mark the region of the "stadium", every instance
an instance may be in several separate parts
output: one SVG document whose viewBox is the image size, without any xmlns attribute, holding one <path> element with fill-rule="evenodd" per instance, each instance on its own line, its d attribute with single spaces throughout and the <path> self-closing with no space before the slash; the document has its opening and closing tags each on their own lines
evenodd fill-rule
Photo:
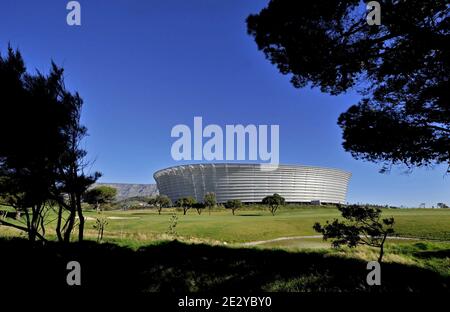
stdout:
<svg viewBox="0 0 450 312">
<path fill-rule="evenodd" d="M 166 195 L 174 202 L 181 197 L 193 196 L 198 202 L 202 202 L 205 194 L 209 192 L 215 192 L 218 203 L 223 203 L 228 200 L 237 199 L 247 203 L 259 203 L 266 196 L 277 193 L 284 197 L 287 203 L 345 203 L 348 184 L 352 173 L 336 169 L 296 165 L 279 165 L 276 169 L 268 171 L 261 168 L 262 164 L 243 164 L 229 163 L 225 164 L 196 164 L 175 166 L 160 170 L 153 174 L 160 194 Z"/>
</svg>

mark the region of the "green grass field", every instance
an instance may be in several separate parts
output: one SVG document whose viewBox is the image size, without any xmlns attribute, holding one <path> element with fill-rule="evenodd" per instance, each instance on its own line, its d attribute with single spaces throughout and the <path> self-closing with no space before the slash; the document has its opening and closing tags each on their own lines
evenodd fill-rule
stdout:
<svg viewBox="0 0 450 312">
<path fill-rule="evenodd" d="M 364 278 L 366 261 L 377 259 L 377 250 L 367 247 L 332 249 L 329 242 L 324 242 L 312 229 L 313 224 L 340 217 L 336 207 L 314 206 L 285 206 L 274 217 L 266 210 L 255 207 L 238 211 L 235 216 L 225 209 L 213 210 L 209 216 L 207 209 L 199 216 L 195 210 L 190 210 L 187 215 L 175 209 L 166 209 L 160 216 L 155 209 L 120 211 L 105 211 L 100 214 L 95 211 L 87 210 L 86 238 L 95 241 L 97 233 L 93 226 L 97 217 L 106 217 L 108 222 L 104 235 L 104 244 L 95 244 L 80 252 L 75 246 L 69 255 L 90 259 L 95 250 L 104 247 L 98 256 L 103 265 L 114 258 L 125 278 L 132 280 L 131 276 L 144 283 L 138 286 L 141 292 L 167 289 L 195 291 L 209 290 L 217 288 L 232 289 L 238 284 L 254 290 L 285 291 L 349 291 L 361 286 L 359 280 Z M 382 215 L 395 217 L 395 228 L 398 238 L 391 238 L 386 244 L 385 262 L 389 264 L 389 283 L 385 290 L 410 289 L 420 290 L 423 283 L 447 290 L 450 284 L 450 209 L 384 209 Z M 27 251 L 20 248 L 22 242 L 15 243 L 9 239 L 20 236 L 25 237 L 23 233 L 5 226 L 0 226 L 0 249 L 11 248 L 13 254 Z M 51 263 L 61 261 L 53 252 L 61 247 L 54 246 L 38 252 Z M 177 214 L 176 236 L 166 235 L 172 214 Z M 54 239 L 54 221 L 47 225 L 47 239 Z M 341 272 L 352 277 L 348 286 L 342 281 Z M 271 264 L 271 257 L 280 264 L 275 269 Z M 140 262 L 136 272 L 133 268 L 136 258 Z M 186 256 L 182 259 L 172 256 L 179 253 Z M 296 270 L 300 260 L 303 270 Z M 128 268 L 120 263 L 134 263 Z M 107 278 L 95 275 L 92 280 Z M 169 243 L 175 238 L 182 243 Z M 414 274 L 420 275 L 419 280 L 414 280 Z M 289 266 L 280 265 L 288 260 Z M 362 291 L 371 291 L 363 286 Z M 152 278 L 148 279 L 146 274 L 151 274 Z M 49 219 L 55 218 L 50 214 Z"/>
<path fill-rule="evenodd" d="M 274 239 L 282 237 L 306 236 L 317 235 L 312 228 L 314 222 L 323 222 L 340 216 L 335 207 L 307 206 L 288 206 L 280 209 L 276 215 L 272 216 L 267 210 L 259 209 L 239 210 L 234 217 L 229 210 L 213 210 L 209 216 L 207 209 L 199 216 L 195 210 L 189 210 L 187 216 L 174 209 L 165 209 L 160 216 L 155 209 L 120 211 L 103 211 L 103 215 L 108 218 L 108 224 L 105 229 L 105 239 L 132 241 L 145 243 L 162 238 L 169 228 L 171 214 L 175 213 L 178 217 L 178 223 L 176 229 L 178 236 L 190 239 L 223 243 L 241 243 Z M 450 209 L 383 209 L 383 215 L 395 217 L 395 229 L 397 236 L 431 240 L 450 241 Z M 88 237 L 96 237 L 96 232 L 93 227 L 95 221 L 100 215 L 94 211 L 85 211 L 87 219 L 86 231 Z M 6 236 L 16 235 L 17 232 L 6 227 L 0 227 L 0 235 Z M 51 237 L 54 224 L 50 222 L 48 232 Z"/>
<path fill-rule="evenodd" d="M 268 211 L 260 210 L 240 210 L 234 216 L 227 210 L 212 211 L 210 216 L 206 210 L 200 216 L 194 211 L 189 211 L 186 216 L 173 210 L 166 211 L 159 215 L 153 210 L 116 211 L 104 212 L 109 218 L 106 233 L 106 237 L 123 238 L 130 238 L 140 240 L 150 240 L 166 232 L 170 222 L 170 216 L 175 212 L 178 217 L 178 223 L 176 229 L 179 236 L 231 243 L 239 243 L 273 239 L 281 237 L 303 236 L 318 235 L 312 228 L 314 222 L 322 222 L 339 216 L 337 209 L 333 207 L 315 207 L 307 206 L 303 207 L 283 208 L 273 217 Z M 399 236 L 435 240 L 450 240 L 450 209 L 387 209 L 382 212 L 386 216 L 393 216 L 396 222 L 395 229 Z M 89 228 L 92 228 L 93 220 L 99 216 L 95 211 L 87 213 Z"/>
</svg>

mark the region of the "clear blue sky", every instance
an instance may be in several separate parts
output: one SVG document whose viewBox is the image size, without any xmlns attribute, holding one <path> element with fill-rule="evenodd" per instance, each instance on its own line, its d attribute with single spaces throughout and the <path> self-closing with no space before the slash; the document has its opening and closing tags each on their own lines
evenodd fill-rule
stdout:
<svg viewBox="0 0 450 312">
<path fill-rule="evenodd" d="M 170 149 L 174 139 L 170 137 L 171 128 L 178 123 L 192 125 L 194 116 L 202 116 L 205 124 L 280 124 L 280 162 L 287 163 L 335 167 L 353 172 L 347 201 L 416 206 L 423 202 L 431 206 L 441 201 L 450 203 L 450 176 L 444 177 L 445 168 L 421 169 L 405 175 L 402 169 L 395 169 L 389 174 L 379 174 L 380 165 L 355 160 L 341 148 L 341 131 L 336 123 L 339 114 L 358 101 L 356 93 L 333 97 L 315 90 L 293 88 L 288 78 L 279 74 L 257 49 L 253 40 L 246 32 L 245 18 L 251 13 L 257 13 L 268 0 L 227 0 L 215 1 L 207 0 L 93 1 L 81 0 L 82 25 L 71 27 L 66 24 L 66 0 L 43 1 L 3 0 L 0 6 L 0 49 L 4 54 L 8 42 L 22 51 L 29 70 L 47 71 L 51 59 L 65 68 L 67 88 L 79 91 L 85 101 L 83 120 L 90 134 L 85 143 L 91 160 L 96 160 L 92 169 L 103 172 L 102 182 L 153 183 L 152 172 L 164 167 L 178 164 L 171 158 Z"/>
</svg>

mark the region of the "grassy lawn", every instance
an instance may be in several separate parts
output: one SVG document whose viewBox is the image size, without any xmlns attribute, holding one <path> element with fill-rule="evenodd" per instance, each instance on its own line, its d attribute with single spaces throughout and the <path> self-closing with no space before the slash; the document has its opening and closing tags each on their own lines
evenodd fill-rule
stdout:
<svg viewBox="0 0 450 312">
<path fill-rule="evenodd" d="M 337 209 L 333 207 L 301 206 L 288 206 L 280 209 L 276 215 L 272 216 L 267 210 L 257 209 L 237 211 L 235 216 L 225 209 L 212 211 L 210 216 L 206 210 L 199 216 L 195 210 L 189 210 L 187 216 L 174 209 L 165 209 L 160 216 L 154 209 L 122 211 L 106 211 L 102 213 L 108 218 L 108 224 L 105 229 L 105 239 L 115 241 L 135 241 L 145 243 L 163 238 L 169 226 L 171 214 L 176 213 L 178 217 L 178 223 L 176 229 L 178 236 L 190 239 L 197 239 L 202 241 L 224 243 L 240 243 L 273 239 L 281 237 L 304 236 L 317 235 L 312 228 L 314 222 L 323 222 L 339 216 Z M 382 213 L 386 216 L 393 216 L 396 222 L 394 227 L 398 236 L 435 240 L 450 241 L 450 209 L 385 209 Z M 96 237 L 96 231 L 92 228 L 100 214 L 94 211 L 85 211 L 87 219 L 86 231 L 88 237 Z M 13 236 L 18 235 L 16 231 L 0 226 L 0 236 Z M 54 223 L 49 223 L 47 232 L 51 239 L 53 231 Z"/>
<path fill-rule="evenodd" d="M 29 250 L 24 240 L 16 240 L 16 236 L 24 236 L 21 232 L 0 225 L 0 250 L 17 258 L 18 263 L 22 262 L 21 253 L 36 253 L 36 257 L 42 257 L 43 267 L 49 266 L 46 272 L 60 273 L 53 268 L 64 265 L 66 259 L 80 259 L 90 267 L 88 289 L 105 286 L 112 291 L 121 284 L 134 285 L 132 291 L 196 291 L 249 289 L 255 291 L 372 291 L 363 284 L 366 272 L 365 263 L 377 258 L 377 250 L 361 247 L 354 249 L 331 249 L 329 242 L 323 242 L 321 238 L 296 237 L 318 235 L 311 229 L 315 221 L 323 222 L 339 216 L 335 207 L 291 206 L 282 208 L 275 216 L 262 209 L 239 210 L 234 217 L 228 210 L 213 210 L 209 216 L 207 209 L 200 215 L 193 209 L 186 216 L 174 209 L 167 209 L 160 215 L 154 210 L 106 211 L 101 214 L 108 218 L 103 245 L 88 241 L 80 247 L 62 247 L 54 243 L 49 243 L 46 248 Z M 382 214 L 396 218 L 395 229 L 398 235 L 408 239 L 391 239 L 387 241 L 382 291 L 404 291 L 450 290 L 450 209 L 385 209 Z M 94 211 L 84 211 L 87 218 L 86 235 L 91 241 L 96 239 L 95 221 L 100 215 Z M 169 226 L 171 216 L 175 213 L 178 217 L 177 238 L 183 242 L 170 242 L 174 238 L 165 234 Z M 295 237 L 291 239 L 277 240 L 249 246 L 244 243 L 277 239 L 281 237 Z M 54 223 L 50 222 L 47 227 L 47 238 L 54 239 Z M 108 281 L 110 270 L 116 270 L 119 279 Z M 61 280 L 60 276 L 45 275 L 47 279 Z M 20 282 L 21 278 L 14 275 L 10 280 Z M 36 280 L 44 278 L 36 275 Z"/>
<path fill-rule="evenodd" d="M 283 208 L 274 216 L 263 210 L 241 210 L 234 216 L 228 211 L 213 211 L 210 216 L 206 210 L 200 216 L 194 211 L 189 211 L 187 215 L 177 212 L 178 218 L 177 233 L 181 236 L 231 243 L 240 243 L 252 241 L 267 240 L 282 237 L 318 235 L 312 228 L 314 222 L 322 222 L 339 216 L 337 208 L 326 207 Z M 394 217 L 396 221 L 395 230 L 399 236 L 450 241 L 450 209 L 413 209 L 403 210 L 385 209 L 384 215 Z M 109 219 L 106 231 L 106 237 L 123 238 L 134 238 L 140 240 L 150 240 L 155 237 L 166 232 L 169 225 L 170 216 L 175 212 L 174 210 L 166 211 L 159 215 L 154 210 L 139 210 L 137 211 L 117 211 L 105 212 L 106 216 L 118 219 Z M 92 219 L 99 215 L 95 212 L 89 212 L 85 215 L 89 217 L 88 224 L 94 224 Z"/>
</svg>

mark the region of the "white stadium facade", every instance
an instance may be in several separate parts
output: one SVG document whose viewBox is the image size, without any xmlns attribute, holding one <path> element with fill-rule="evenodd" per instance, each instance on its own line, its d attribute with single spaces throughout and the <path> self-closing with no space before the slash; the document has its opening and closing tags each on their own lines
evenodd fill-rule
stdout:
<svg viewBox="0 0 450 312">
<path fill-rule="evenodd" d="M 279 165 L 275 170 L 264 170 L 260 164 L 247 164 L 225 163 L 218 164 L 208 163 L 176 166 L 160 170 L 153 174 L 160 194 L 166 195 L 174 202 L 181 197 L 193 196 L 198 202 L 202 202 L 205 194 L 209 192 L 215 192 L 218 203 L 223 203 L 228 200 L 237 199 L 247 203 L 260 203 L 265 196 L 277 193 L 284 197 L 287 203 L 345 203 L 348 185 L 352 173 L 336 169 L 296 165 Z"/>
</svg>

